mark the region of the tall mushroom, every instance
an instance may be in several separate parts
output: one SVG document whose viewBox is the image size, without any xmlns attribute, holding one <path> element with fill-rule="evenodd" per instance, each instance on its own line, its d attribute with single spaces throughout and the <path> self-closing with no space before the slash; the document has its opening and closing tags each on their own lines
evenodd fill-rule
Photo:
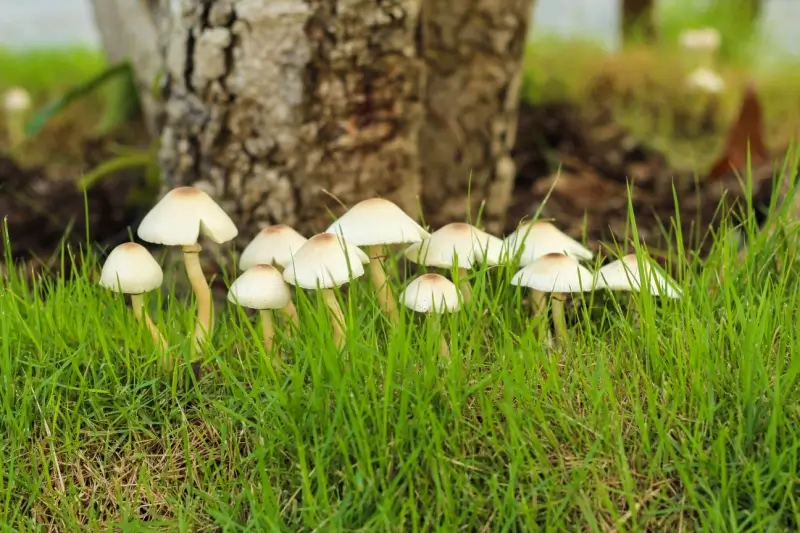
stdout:
<svg viewBox="0 0 800 533">
<path fill-rule="evenodd" d="M 237 236 L 238 231 L 234 223 L 221 207 L 205 192 L 193 187 L 178 187 L 169 192 L 149 211 L 140 224 L 137 233 L 143 241 L 168 246 L 180 246 L 183 253 L 185 269 L 197 301 L 197 322 L 195 330 L 195 345 L 199 348 L 213 329 L 213 322 L 211 290 L 204 276 L 199 256 L 202 249 L 198 239 L 203 236 L 219 244 L 230 241 Z"/>
<path fill-rule="evenodd" d="M 388 245 L 408 243 L 418 243 L 430 235 L 398 206 L 387 200 L 379 198 L 371 198 L 358 203 L 327 228 L 326 233 L 337 234 L 353 245 L 366 247 L 367 254 L 370 260 L 370 272 L 373 285 L 378 295 L 379 305 L 392 322 L 396 322 L 398 317 L 397 306 L 387 281 L 384 262 Z"/>
<path fill-rule="evenodd" d="M 229 301 L 238 305 L 259 311 L 261 322 L 264 347 L 268 355 L 274 349 L 274 331 L 272 310 L 285 308 L 291 301 L 291 292 L 280 271 L 272 265 L 259 264 L 248 269 L 234 281 L 229 289 L 228 296 Z"/>
<path fill-rule="evenodd" d="M 441 331 L 441 327 L 438 316 L 447 312 L 456 312 L 460 307 L 458 289 L 450 280 L 438 274 L 429 273 L 420 276 L 411 281 L 403 292 L 402 299 L 405 306 L 416 312 L 426 314 L 433 322 L 436 334 L 440 336 L 440 355 L 445 357 L 450 355 L 449 346 Z"/>
<path fill-rule="evenodd" d="M 31 95 L 24 88 L 18 87 L 12 87 L 3 95 L 3 105 L 6 118 L 6 124 L 8 132 L 9 144 L 14 147 L 23 142 L 26 136 L 25 131 L 25 123 L 27 114 L 32 105 Z"/>
<path fill-rule="evenodd" d="M 144 293 L 154 290 L 161 286 L 163 279 L 162 269 L 146 248 L 136 243 L 130 242 L 119 245 L 113 249 L 107 258 L 102 268 L 99 285 L 111 291 L 130 295 L 132 310 L 137 321 L 144 322 L 156 345 L 165 351 L 169 348 L 163 336 L 144 309 Z M 165 367 L 169 367 L 166 357 L 162 362 Z"/>
<path fill-rule="evenodd" d="M 363 265 L 369 263 L 369 258 L 363 251 L 334 234 L 322 233 L 311 237 L 295 254 L 290 265 L 284 270 L 284 278 L 288 283 L 307 290 L 319 290 L 328 309 L 331 319 L 335 342 L 339 348 L 343 347 L 345 338 L 344 334 L 345 320 L 333 290 L 364 274 Z"/>
<path fill-rule="evenodd" d="M 288 225 L 279 224 L 269 226 L 261 230 L 245 248 L 242 253 L 239 260 L 239 269 L 245 271 L 259 264 L 276 266 L 282 271 L 291 263 L 293 255 L 308 240 Z M 295 307 L 291 299 L 282 311 L 291 318 L 295 326 L 299 325 L 299 318 Z"/>
<path fill-rule="evenodd" d="M 588 292 L 594 289 L 594 282 L 592 273 L 580 264 L 576 259 L 565 254 L 551 253 L 543 256 L 518 271 L 512 278 L 510 284 L 517 286 L 524 286 L 545 293 L 551 293 L 553 320 L 557 341 L 564 343 L 567 337 L 567 330 L 563 302 L 567 293 Z"/>
<path fill-rule="evenodd" d="M 467 270 L 472 269 L 477 259 L 484 259 L 491 264 L 495 258 L 498 262 L 500 258 L 500 252 L 488 237 L 492 237 L 467 223 L 450 223 L 440 228 L 432 233 L 420 243 L 413 244 L 406 249 L 405 254 L 406 258 L 418 264 L 445 269 L 457 268 L 457 283 L 465 303 L 471 299 L 471 288 L 469 284 Z"/>
</svg>

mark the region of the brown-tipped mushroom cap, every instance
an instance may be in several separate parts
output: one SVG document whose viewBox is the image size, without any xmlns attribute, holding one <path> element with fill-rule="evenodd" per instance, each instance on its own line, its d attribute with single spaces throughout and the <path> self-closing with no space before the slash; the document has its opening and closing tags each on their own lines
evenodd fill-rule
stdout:
<svg viewBox="0 0 800 533">
<path fill-rule="evenodd" d="M 287 306 L 291 299 L 291 292 L 280 271 L 271 265 L 255 265 L 246 271 L 235 280 L 229 289 L 228 296 L 229 301 L 241 306 L 257 310 L 274 309 L 281 309 Z"/>
<path fill-rule="evenodd" d="M 514 232 L 505 239 L 505 247 L 510 257 L 515 257 L 521 249 L 520 264 L 525 265 L 529 264 L 541 257 L 553 253 L 565 254 L 579 259 L 592 260 L 593 253 L 578 242 L 564 233 L 551 223 L 546 221 L 535 221 L 521 224 Z"/>
<path fill-rule="evenodd" d="M 266 227 L 259 232 L 243 251 L 240 258 L 239 267 L 243 271 L 260 264 L 267 265 L 275 265 L 284 268 L 291 263 L 292 257 L 308 239 L 307 239 L 288 225 L 279 224 Z"/>
<path fill-rule="evenodd" d="M 238 233 L 236 226 L 227 214 L 206 192 L 193 187 L 178 187 L 167 193 L 146 215 L 139 226 L 137 233 L 142 240 L 156 244 L 171 246 L 186 246 L 195 244 L 202 235 L 217 243 L 223 243 L 234 239 Z"/>
<path fill-rule="evenodd" d="M 162 269 L 146 248 L 136 243 L 130 242 L 119 245 L 109 254 L 102 268 L 99 284 L 112 291 L 127 294 L 139 294 L 151 291 L 161 286 L 163 279 Z"/>
<path fill-rule="evenodd" d="M 612 290 L 629 291 L 642 291 L 641 280 L 641 270 L 635 254 L 629 254 L 600 268 L 597 272 L 598 281 L 597 288 L 604 288 Z M 645 274 L 645 278 L 648 282 L 647 290 L 652 294 L 658 296 L 665 296 L 669 298 L 681 298 L 681 292 L 678 287 L 654 267 L 648 258 L 643 258 L 643 263 Z"/>
<path fill-rule="evenodd" d="M 455 267 L 467 269 L 472 268 L 477 258 L 483 255 L 478 251 L 488 240 L 485 233 L 466 223 L 450 223 L 438 229 L 420 243 L 413 244 L 406 249 L 404 254 L 406 258 L 418 264 L 441 268 L 450 268 Z"/>
<path fill-rule="evenodd" d="M 326 232 L 339 235 L 355 246 L 366 246 L 387 245 L 403 243 L 416 243 L 429 236 L 427 232 L 398 206 L 390 201 L 380 198 L 372 198 L 360 202 L 351 208 L 335 222 L 329 226 Z"/>
<path fill-rule="evenodd" d="M 517 272 L 510 281 L 512 285 L 528 287 L 541 292 L 552 293 L 563 293 L 586 292 L 591 291 L 593 287 L 593 276 L 591 272 L 580 264 L 576 259 L 565 254 L 557 253 L 551 253 L 537 259 Z"/>
<path fill-rule="evenodd" d="M 284 278 L 290 284 L 306 289 L 328 289 L 346 284 L 351 280 L 364 274 L 363 265 L 369 263 L 369 258 L 363 251 L 334 234 L 322 233 L 311 237 L 294 255 L 290 264 L 285 267 Z"/>
<path fill-rule="evenodd" d="M 405 306 L 417 312 L 424 313 L 434 312 L 439 314 L 456 311 L 460 306 L 457 287 L 449 279 L 437 274 L 430 273 L 419 276 L 408 284 L 401 297 Z"/>
</svg>

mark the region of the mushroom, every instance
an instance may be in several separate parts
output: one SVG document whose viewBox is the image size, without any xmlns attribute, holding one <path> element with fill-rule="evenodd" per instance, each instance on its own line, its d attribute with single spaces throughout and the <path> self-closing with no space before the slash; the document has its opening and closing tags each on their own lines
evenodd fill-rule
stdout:
<svg viewBox="0 0 800 533">
<path fill-rule="evenodd" d="M 495 252 L 484 254 L 482 250 L 487 250 L 491 244 L 487 234 L 467 223 L 450 223 L 438 229 L 420 243 L 413 244 L 406 249 L 405 254 L 406 258 L 418 264 L 440 268 L 450 269 L 455 267 L 457 271 L 457 282 L 462 294 L 464 302 L 468 302 L 471 297 L 471 288 L 467 279 L 467 270 L 473 268 L 475 261 L 479 258 L 491 261 Z"/>
<path fill-rule="evenodd" d="M 178 187 L 169 192 L 149 211 L 141 222 L 137 232 L 138 236 L 146 242 L 169 246 L 180 246 L 183 253 L 185 268 L 197 301 L 197 323 L 195 331 L 195 346 L 199 348 L 212 330 L 213 322 L 211 290 L 204 276 L 199 257 L 202 248 L 198 241 L 201 235 L 219 244 L 232 240 L 237 236 L 238 231 L 234 223 L 224 211 L 206 192 L 194 187 Z"/>
<path fill-rule="evenodd" d="M 556 337 L 559 342 L 565 341 L 567 337 L 567 330 L 564 312 L 563 301 L 566 297 L 565 293 L 590 292 L 593 288 L 593 276 L 591 272 L 580 264 L 576 258 L 560 253 L 549 253 L 539 258 L 517 272 L 510 281 L 511 285 L 528 287 L 542 293 L 551 293 L 553 320 Z"/>
<path fill-rule="evenodd" d="M 416 312 L 429 315 L 436 332 L 440 337 L 440 355 L 447 357 L 450 353 L 449 346 L 441 331 L 439 315 L 444 313 L 457 311 L 460 307 L 458 289 L 450 280 L 438 274 L 428 273 L 420 276 L 411 281 L 403 292 L 402 299 L 405 306 Z"/>
<path fill-rule="evenodd" d="M 602 288 L 621 291 L 642 291 L 641 276 L 643 271 L 648 292 L 655 296 L 664 296 L 668 298 L 676 299 L 682 296 L 680 289 L 670 280 L 653 266 L 648 258 L 642 258 L 642 269 L 635 254 L 629 254 L 600 268 L 597 272 L 598 282 L 596 288 Z"/>
<path fill-rule="evenodd" d="M 514 232 L 504 239 L 505 248 L 510 258 L 519 255 L 520 266 L 525 266 L 545 255 L 552 253 L 562 253 L 583 260 L 589 260 L 593 259 L 593 253 L 578 242 L 561 231 L 552 223 L 545 221 L 533 221 L 520 224 Z M 535 312 L 540 313 L 545 311 L 545 295 L 542 291 L 533 290 L 531 294 L 531 300 Z"/>
<path fill-rule="evenodd" d="M 168 346 L 162 334 L 144 310 L 144 293 L 152 291 L 161 286 L 163 279 L 163 272 L 157 261 L 153 257 L 142 245 L 128 241 L 114 248 L 107 258 L 102 268 L 99 285 L 111 291 L 130 295 L 132 310 L 137 321 L 144 322 L 157 346 L 166 351 Z"/>
<path fill-rule="evenodd" d="M 380 198 L 371 198 L 358 203 L 327 228 L 326 233 L 335 233 L 353 245 L 366 247 L 366 251 L 370 261 L 370 270 L 372 282 L 377 294 L 380 307 L 393 323 L 398 319 L 397 306 L 387 281 L 384 260 L 387 254 L 386 245 L 420 242 L 430 234 L 399 207 L 390 201 Z"/>
<path fill-rule="evenodd" d="M 341 286 L 364 274 L 363 265 L 369 263 L 369 258 L 363 251 L 334 234 L 322 233 L 312 237 L 293 255 L 292 264 L 285 269 L 284 274 L 285 281 L 298 287 L 309 290 L 319 290 L 329 311 L 333 329 L 335 343 L 340 349 L 344 344 L 344 329 L 345 321 L 343 313 L 337 301 L 333 288 Z"/>
<path fill-rule="evenodd" d="M 288 225 L 279 224 L 266 227 L 261 230 L 245 248 L 240 257 L 239 264 L 240 270 L 245 271 L 259 264 L 274 265 L 282 271 L 291 263 L 294 253 L 308 240 Z M 292 320 L 295 325 L 299 325 L 299 319 L 295 306 L 290 300 L 283 311 Z"/>
<path fill-rule="evenodd" d="M 26 116 L 32 105 L 30 94 L 24 88 L 18 87 L 13 87 L 5 92 L 3 100 L 3 105 L 6 117 L 9 141 L 11 146 L 16 146 L 25 140 L 25 124 Z"/>
<path fill-rule="evenodd" d="M 285 308 L 291 301 L 291 292 L 280 271 L 272 265 L 259 264 L 249 268 L 232 283 L 228 293 L 228 301 L 247 308 L 258 310 L 260 314 L 264 347 L 268 354 L 273 350 L 274 344 L 273 310 Z"/>
</svg>

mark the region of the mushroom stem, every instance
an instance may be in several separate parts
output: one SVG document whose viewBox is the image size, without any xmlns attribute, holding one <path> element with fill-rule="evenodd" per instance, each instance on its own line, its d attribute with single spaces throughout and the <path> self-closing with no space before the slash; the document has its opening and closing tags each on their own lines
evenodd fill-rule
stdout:
<svg viewBox="0 0 800 533">
<path fill-rule="evenodd" d="M 271 353 L 274 347 L 274 336 L 275 334 L 273 322 L 273 310 L 265 309 L 260 311 L 263 341 L 265 350 L 268 354 Z"/>
<path fill-rule="evenodd" d="M 546 314 L 547 309 L 546 304 L 546 293 L 533 289 L 531 292 L 531 306 L 534 314 Z"/>
<path fill-rule="evenodd" d="M 463 301 L 466 305 L 471 299 L 471 287 L 468 280 L 468 274 L 467 269 L 463 268 L 458 268 L 458 285 L 463 297 Z"/>
<path fill-rule="evenodd" d="M 388 317 L 391 323 L 396 323 L 399 319 L 399 315 L 396 303 L 386 276 L 384 260 L 386 253 L 386 247 L 383 245 L 373 245 L 366 248 L 370 259 L 370 267 L 371 277 L 373 285 L 377 291 L 379 304 L 382 310 Z"/>
<path fill-rule="evenodd" d="M 432 329 L 431 333 L 439 338 L 440 344 L 439 351 L 442 358 L 450 358 L 450 350 L 449 345 L 442 331 L 441 324 L 441 319 L 440 315 L 433 313 L 431 317 L 430 317 Z"/>
<path fill-rule="evenodd" d="M 334 341 L 339 348 L 343 347 L 345 342 L 344 327 L 345 322 L 344 315 L 340 306 L 339 305 L 334 292 L 332 289 L 324 289 L 321 291 L 325 303 L 329 310 L 329 313 L 333 329 Z"/>
<path fill-rule="evenodd" d="M 186 272 L 197 301 L 197 320 L 195 330 L 195 346 L 199 349 L 211 331 L 213 326 L 212 303 L 211 290 L 204 276 L 199 258 L 199 254 L 202 248 L 199 244 L 194 244 L 182 247 Z"/>
<path fill-rule="evenodd" d="M 133 312 L 136 319 L 141 322 L 144 322 L 151 335 L 155 344 L 165 351 L 168 349 L 168 344 L 160 331 L 150 318 L 148 314 L 144 312 L 144 294 L 132 294 L 130 295 Z"/>
<path fill-rule="evenodd" d="M 299 317 L 296 308 L 291 300 L 282 310 L 283 313 L 289 318 L 290 318 L 295 327 L 299 326 Z"/>
<path fill-rule="evenodd" d="M 531 306 L 534 314 L 533 321 L 539 337 L 542 340 L 546 340 L 549 344 L 550 340 L 550 334 L 548 318 L 548 311 L 546 299 L 546 293 L 534 289 L 531 292 Z"/>
<path fill-rule="evenodd" d="M 564 344 L 568 336 L 563 302 L 565 295 L 558 293 L 553 293 L 551 300 L 552 311 L 554 326 L 556 341 L 559 344 Z"/>
</svg>

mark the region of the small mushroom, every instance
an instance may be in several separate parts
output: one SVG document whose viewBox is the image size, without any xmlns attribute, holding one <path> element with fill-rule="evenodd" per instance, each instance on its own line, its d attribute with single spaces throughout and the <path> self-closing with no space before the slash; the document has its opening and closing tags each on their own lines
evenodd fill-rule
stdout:
<svg viewBox="0 0 800 533">
<path fill-rule="evenodd" d="M 520 254 L 520 265 L 525 266 L 545 255 L 552 253 L 562 253 L 583 260 L 589 260 L 593 259 L 593 253 L 578 242 L 561 231 L 552 223 L 545 221 L 533 221 L 520 224 L 517 229 L 504 240 L 506 249 L 511 257 Z"/>
<path fill-rule="evenodd" d="M 654 296 L 663 296 L 669 298 L 676 299 L 682 296 L 681 290 L 677 287 L 673 281 L 653 267 L 649 258 L 642 258 L 642 269 L 635 254 L 629 254 L 600 268 L 597 272 L 598 281 L 596 289 L 602 288 L 620 291 L 642 291 L 641 281 L 644 276 L 647 291 Z"/>
<path fill-rule="evenodd" d="M 472 269 L 477 260 L 487 260 L 491 264 L 495 257 L 499 261 L 500 252 L 495 250 L 496 244 L 491 243 L 490 235 L 467 223 L 450 223 L 438 229 L 420 243 L 413 244 L 406 249 L 405 254 L 406 258 L 418 264 L 445 269 L 457 268 L 457 283 L 465 303 L 471 299 L 471 288 L 467 279 L 468 275 L 467 270 Z"/>
<path fill-rule="evenodd" d="M 260 314 L 264 347 L 267 353 L 271 353 L 274 347 L 274 341 L 273 310 L 285 308 L 291 301 L 291 292 L 280 271 L 272 265 L 259 264 L 248 269 L 233 282 L 228 293 L 228 301 L 247 308 L 258 310 Z"/>
<path fill-rule="evenodd" d="M 557 341 L 564 342 L 567 337 L 567 330 L 563 302 L 567 293 L 589 292 L 594 288 L 593 277 L 592 273 L 580 264 L 578 260 L 565 254 L 551 253 L 543 256 L 518 271 L 512 278 L 510 284 L 517 286 L 524 286 L 545 293 L 551 293 L 551 302 L 554 326 Z"/>
<path fill-rule="evenodd" d="M 240 256 L 239 265 L 240 269 L 245 271 L 259 264 L 273 265 L 284 271 L 287 265 L 290 265 L 294 254 L 308 240 L 288 225 L 279 224 L 266 227 L 261 230 L 245 248 Z M 296 327 L 300 324 L 295 306 L 291 301 L 283 308 L 283 312 L 292 320 Z"/>
<path fill-rule="evenodd" d="M 371 198 L 358 203 L 350 209 L 330 226 L 325 232 L 338 235 L 354 246 L 365 247 L 370 260 L 370 270 L 372 282 L 377 294 L 380 307 L 393 323 L 398 319 L 397 307 L 390 285 L 387 281 L 384 260 L 387 254 L 387 245 L 422 242 L 429 234 L 398 206 L 387 200 L 380 198 Z"/>
<path fill-rule="evenodd" d="M 129 242 L 120 245 L 113 249 L 107 258 L 102 268 L 99 285 L 111 291 L 130 295 L 132 308 L 135 318 L 139 321 L 144 322 L 157 346 L 166 351 L 168 347 L 166 341 L 161 333 L 144 310 L 144 294 L 160 287 L 163 281 L 163 273 L 160 266 L 147 249 L 138 243 Z M 165 366 L 170 367 L 164 360 Z"/>
<path fill-rule="evenodd" d="M 15 146 L 21 143 L 25 140 L 25 123 L 27 114 L 33 104 L 29 93 L 24 89 L 20 87 L 13 87 L 5 92 L 3 100 L 3 105 L 6 118 L 6 123 L 10 145 Z"/>
<path fill-rule="evenodd" d="M 435 329 L 441 340 L 440 345 L 440 354 L 446 358 L 450 353 L 449 345 L 441 332 L 441 327 L 438 316 L 447 312 L 456 312 L 460 307 L 458 289 L 450 280 L 438 274 L 430 273 L 419 276 L 411 281 L 403 292 L 402 299 L 405 306 L 416 312 L 426 314 L 433 322 Z"/>
<path fill-rule="evenodd" d="M 146 242 L 169 246 L 180 246 L 183 253 L 186 272 L 197 300 L 197 323 L 195 331 L 195 346 L 199 348 L 213 329 L 213 322 L 211 290 L 204 276 L 199 257 L 202 248 L 198 241 L 203 236 L 219 244 L 230 241 L 237 236 L 238 231 L 234 223 L 221 207 L 205 192 L 195 187 L 178 187 L 167 193 L 146 215 L 141 222 L 137 232 L 138 236 Z"/>
<path fill-rule="evenodd" d="M 329 312 L 332 324 L 335 342 L 339 348 L 343 347 L 345 339 L 344 333 L 345 321 L 343 313 L 337 301 L 333 288 L 341 286 L 364 274 L 363 265 L 369 263 L 369 258 L 363 251 L 334 234 L 322 233 L 311 237 L 295 254 L 290 265 L 284 271 L 285 281 L 298 287 L 309 290 L 320 290 Z"/>
</svg>

